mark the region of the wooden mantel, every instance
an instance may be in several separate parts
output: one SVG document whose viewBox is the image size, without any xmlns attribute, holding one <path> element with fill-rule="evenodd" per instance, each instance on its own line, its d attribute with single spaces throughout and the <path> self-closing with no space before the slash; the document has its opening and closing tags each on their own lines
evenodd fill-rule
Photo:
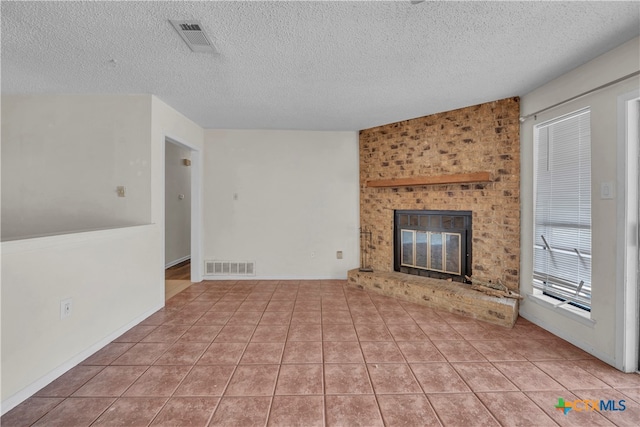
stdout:
<svg viewBox="0 0 640 427">
<path fill-rule="evenodd" d="M 459 174 L 444 175 L 426 176 L 419 176 L 404 178 L 399 178 L 379 180 L 371 180 L 367 181 L 366 186 L 371 188 L 394 187 L 412 186 L 435 185 L 458 184 L 489 182 L 491 181 L 491 174 L 487 171 L 483 171 L 481 172 Z"/>
</svg>

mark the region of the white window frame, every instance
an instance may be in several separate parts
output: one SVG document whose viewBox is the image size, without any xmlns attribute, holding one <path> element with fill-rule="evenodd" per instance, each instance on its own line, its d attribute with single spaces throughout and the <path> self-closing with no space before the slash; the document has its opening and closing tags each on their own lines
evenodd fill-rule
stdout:
<svg viewBox="0 0 640 427">
<path fill-rule="evenodd" d="M 538 166 L 540 161 L 539 142 L 543 132 L 548 132 L 551 126 L 558 125 L 569 120 L 588 116 L 590 128 L 590 108 L 586 107 L 579 110 L 550 119 L 533 127 L 534 159 L 534 240 L 533 258 L 534 264 L 533 278 L 534 294 L 556 308 L 561 307 L 579 315 L 590 317 L 591 299 L 591 186 L 590 171 L 591 167 L 590 146 L 590 136 L 587 141 L 588 149 L 586 156 L 588 174 L 583 184 L 587 185 L 588 200 L 586 204 L 588 217 L 586 228 L 588 244 L 584 243 L 584 238 L 580 239 L 580 231 L 577 231 L 577 238 L 582 241 L 574 248 L 566 247 L 566 242 L 560 237 L 554 241 L 552 234 L 560 235 L 565 234 L 570 236 L 577 230 L 585 229 L 585 219 L 577 220 L 575 224 L 568 222 L 566 218 L 555 226 L 550 223 L 546 223 L 547 233 L 546 240 L 539 227 L 537 198 L 539 185 Z M 536 271 L 536 265 L 554 263 L 554 255 L 556 263 L 566 264 L 566 268 L 576 267 L 578 271 L 575 280 L 568 276 L 553 275 L 551 266 L 547 267 L 545 271 Z M 553 152 L 549 147 L 546 156 L 548 164 L 557 150 Z M 550 184 L 549 191 L 562 192 L 562 187 L 559 191 Z M 585 204 L 578 203 L 579 209 L 584 209 Z M 585 214 L 583 210 L 578 212 Z"/>
</svg>

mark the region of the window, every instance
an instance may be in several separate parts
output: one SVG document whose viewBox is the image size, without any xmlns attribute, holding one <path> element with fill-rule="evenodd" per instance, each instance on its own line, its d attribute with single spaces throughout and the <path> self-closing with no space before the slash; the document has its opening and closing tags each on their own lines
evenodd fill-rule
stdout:
<svg viewBox="0 0 640 427">
<path fill-rule="evenodd" d="M 535 190 L 534 287 L 541 290 L 544 294 L 589 311 L 591 306 L 591 172 L 590 137 L 590 110 L 586 109 L 534 126 L 535 160 Z"/>
</svg>

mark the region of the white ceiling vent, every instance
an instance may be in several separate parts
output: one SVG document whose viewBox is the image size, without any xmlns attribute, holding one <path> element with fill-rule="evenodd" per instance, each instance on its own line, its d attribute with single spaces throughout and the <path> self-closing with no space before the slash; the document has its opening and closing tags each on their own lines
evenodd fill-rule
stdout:
<svg viewBox="0 0 640 427">
<path fill-rule="evenodd" d="M 169 20 L 169 21 L 180 35 L 185 42 L 193 52 L 217 53 L 217 51 L 204 31 L 200 22 L 195 20 L 185 21 Z"/>
</svg>

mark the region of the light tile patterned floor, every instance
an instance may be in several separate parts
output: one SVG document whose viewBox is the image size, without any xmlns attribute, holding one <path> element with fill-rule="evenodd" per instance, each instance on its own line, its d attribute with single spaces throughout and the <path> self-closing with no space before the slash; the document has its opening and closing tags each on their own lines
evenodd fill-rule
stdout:
<svg viewBox="0 0 640 427">
<path fill-rule="evenodd" d="M 226 282 L 196 283 L 167 302 L 166 306 L 2 417 L 1 426 L 86 426 L 90 425 L 173 426 L 371 426 L 580 425 L 640 425 L 640 375 L 619 372 L 577 348 L 521 318 L 512 330 L 347 287 L 345 281 Z M 625 401 L 626 411 L 571 411 L 566 415 L 555 407 L 559 398 Z"/>
</svg>

